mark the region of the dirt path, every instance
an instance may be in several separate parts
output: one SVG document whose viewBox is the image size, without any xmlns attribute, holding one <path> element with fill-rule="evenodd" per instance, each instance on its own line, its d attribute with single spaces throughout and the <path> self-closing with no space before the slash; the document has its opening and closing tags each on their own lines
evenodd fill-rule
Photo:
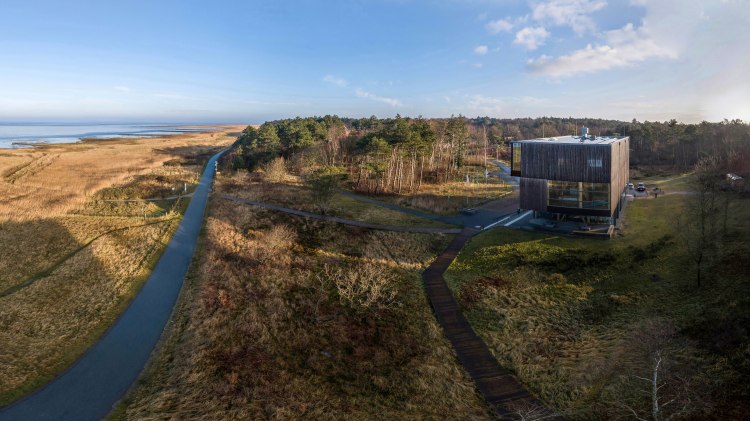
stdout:
<svg viewBox="0 0 750 421">
<path fill-rule="evenodd" d="M 377 200 L 350 192 L 342 192 L 346 196 L 364 202 L 411 215 L 458 226 L 471 227 L 480 229 L 496 222 L 506 216 L 518 210 L 518 193 L 514 191 L 498 199 L 483 204 L 477 207 L 474 214 L 436 215 Z"/>
<path fill-rule="evenodd" d="M 455 234 L 460 233 L 462 229 L 454 228 L 422 227 L 396 226 L 375 224 L 313 213 L 284 207 L 263 202 L 254 201 L 224 194 L 217 197 L 228 200 L 253 206 L 261 207 L 299 216 L 359 227 L 379 230 L 414 233 L 432 233 Z"/>
<path fill-rule="evenodd" d="M 435 221 L 441 221 L 442 217 L 441 216 L 413 209 L 385 202 L 344 190 L 340 193 L 345 196 L 356 200 L 392 210 L 418 217 Z"/>
</svg>

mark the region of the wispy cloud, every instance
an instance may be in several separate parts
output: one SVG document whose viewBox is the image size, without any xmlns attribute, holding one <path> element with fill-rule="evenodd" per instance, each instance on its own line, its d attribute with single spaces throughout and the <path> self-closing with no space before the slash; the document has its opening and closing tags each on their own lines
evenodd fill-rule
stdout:
<svg viewBox="0 0 750 421">
<path fill-rule="evenodd" d="M 466 96 L 467 102 L 465 107 L 473 112 L 488 115 L 495 115 L 506 114 L 511 110 L 527 109 L 548 103 L 547 99 L 530 96 L 495 97 L 477 94 Z"/>
<path fill-rule="evenodd" d="M 500 114 L 504 109 L 506 104 L 504 100 L 500 98 L 485 96 L 480 94 L 476 94 L 468 97 L 468 108 L 485 114 Z"/>
<path fill-rule="evenodd" d="M 324 76 L 323 81 L 333 84 L 339 87 L 346 87 L 350 84 L 349 83 L 346 79 L 340 78 L 334 76 L 329 74 L 329 75 Z"/>
<path fill-rule="evenodd" d="M 481 45 L 474 48 L 473 52 L 478 55 L 485 55 L 487 54 L 489 50 L 487 46 L 485 45 Z"/>
<path fill-rule="evenodd" d="M 366 91 L 358 87 L 355 91 L 356 96 L 360 98 L 364 98 L 373 100 L 385 103 L 394 107 L 398 107 L 403 106 L 403 103 L 398 99 L 379 96 L 368 91 Z"/>
<path fill-rule="evenodd" d="M 488 31 L 493 34 L 497 34 L 501 32 L 510 32 L 513 28 L 513 23 L 506 19 L 500 19 L 494 20 L 489 22 L 485 25 Z"/>
<path fill-rule="evenodd" d="M 589 16 L 593 13 L 602 9 L 607 5 L 606 1 L 600 0 L 549 0 L 549 1 L 537 3 L 533 5 L 531 14 L 533 19 L 539 22 L 552 24 L 558 26 L 569 26 L 575 33 L 580 35 L 588 31 L 594 31 L 596 27 L 594 20 Z"/>
<path fill-rule="evenodd" d="M 558 57 L 552 57 L 545 55 L 529 60 L 527 64 L 529 69 L 534 73 L 552 77 L 562 77 L 594 72 L 633 65 L 651 58 L 677 58 L 677 52 L 660 45 L 651 38 L 646 30 L 642 27 L 636 29 L 632 24 L 628 24 L 620 29 L 606 32 L 607 44 L 593 46 L 589 43 L 586 47 Z"/>
<path fill-rule="evenodd" d="M 125 92 L 130 92 L 133 90 L 129 87 L 125 86 L 115 86 L 114 85 L 113 90 L 120 92 L 127 93 Z"/>
<path fill-rule="evenodd" d="M 534 50 L 545 44 L 545 40 L 549 37 L 550 33 L 543 27 L 525 27 L 516 33 L 513 43 L 524 47 L 528 50 Z"/>
</svg>

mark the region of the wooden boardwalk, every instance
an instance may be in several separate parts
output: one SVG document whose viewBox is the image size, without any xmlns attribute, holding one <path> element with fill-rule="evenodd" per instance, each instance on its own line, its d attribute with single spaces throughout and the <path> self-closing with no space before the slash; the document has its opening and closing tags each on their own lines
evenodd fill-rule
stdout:
<svg viewBox="0 0 750 421">
<path fill-rule="evenodd" d="M 444 252 L 423 272 L 423 279 L 426 291 L 436 317 L 446 336 L 451 343 L 462 365 L 468 373 L 487 402 L 499 416 L 518 416 L 520 410 L 528 420 L 531 412 L 538 415 L 532 419 L 564 420 L 564 418 L 547 409 L 542 403 L 528 392 L 509 371 L 501 367 L 484 342 L 475 332 L 466 319 L 442 275 L 463 247 L 478 230 L 467 228 L 455 237 Z"/>
</svg>

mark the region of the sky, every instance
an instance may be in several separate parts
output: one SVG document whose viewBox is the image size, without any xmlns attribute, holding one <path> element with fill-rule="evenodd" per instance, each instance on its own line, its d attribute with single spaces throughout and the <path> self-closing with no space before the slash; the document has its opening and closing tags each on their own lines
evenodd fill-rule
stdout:
<svg viewBox="0 0 750 421">
<path fill-rule="evenodd" d="M 311 115 L 444 117 L 455 115 L 507 118 L 550 116 L 603 118 L 693 122 L 740 118 L 750 122 L 750 0 L 350 0 L 76 1 L 1 0 L 0 9 L 0 122 L 139 122 L 258 123 L 272 119 Z"/>
</svg>

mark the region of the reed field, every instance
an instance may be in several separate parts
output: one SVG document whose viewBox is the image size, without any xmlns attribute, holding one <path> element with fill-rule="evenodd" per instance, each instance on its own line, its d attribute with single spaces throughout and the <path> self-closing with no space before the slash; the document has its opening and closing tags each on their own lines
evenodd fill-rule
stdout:
<svg viewBox="0 0 750 421">
<path fill-rule="evenodd" d="M 420 272 L 451 239 L 444 235 L 399 233 L 367 230 L 298 217 L 215 198 L 211 199 L 200 255 L 194 262 L 168 335 L 137 387 L 109 418 L 118 419 L 491 419 L 488 409 L 457 360 L 433 316 L 421 285 Z M 242 186 L 249 191 L 257 187 L 239 178 L 221 175 L 217 180 L 217 192 L 241 195 Z M 292 196 L 304 201 L 304 196 L 287 193 L 285 205 L 302 208 L 302 203 L 291 203 Z"/>
<path fill-rule="evenodd" d="M 6 404 L 39 387 L 73 362 L 105 331 L 130 301 L 147 277 L 178 224 L 189 198 L 172 197 L 196 182 L 206 158 L 235 139 L 226 131 L 170 136 L 162 138 L 92 141 L 30 149 L 0 151 L 0 263 L 0 361 L 0 404 Z M 165 198 L 159 201 L 139 201 L 139 199 Z"/>
</svg>

